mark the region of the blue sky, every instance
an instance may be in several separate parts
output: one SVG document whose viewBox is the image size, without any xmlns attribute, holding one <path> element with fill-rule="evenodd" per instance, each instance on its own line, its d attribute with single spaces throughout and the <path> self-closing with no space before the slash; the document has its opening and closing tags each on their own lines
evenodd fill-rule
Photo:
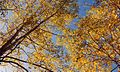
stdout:
<svg viewBox="0 0 120 72">
<path fill-rule="evenodd" d="M 79 14 L 80 17 L 85 17 L 87 12 L 90 8 L 89 4 L 90 5 L 92 5 L 96 2 L 93 0 L 78 0 L 78 4 L 80 5 L 78 14 Z M 76 22 L 80 19 L 74 19 L 68 27 L 69 28 L 73 30 L 78 28 L 77 27 L 77 26 L 74 25 L 75 23 Z M 84 5 L 84 4 L 88 4 L 88 5 Z"/>
<path fill-rule="evenodd" d="M 79 6 L 80 4 L 79 11 L 79 15 L 83 17 L 86 16 L 86 11 L 90 9 L 90 6 L 89 5 L 93 5 L 95 1 L 93 0 L 78 0 Z M 85 5 L 83 4 L 89 4 L 87 5 L 89 6 Z"/>
</svg>

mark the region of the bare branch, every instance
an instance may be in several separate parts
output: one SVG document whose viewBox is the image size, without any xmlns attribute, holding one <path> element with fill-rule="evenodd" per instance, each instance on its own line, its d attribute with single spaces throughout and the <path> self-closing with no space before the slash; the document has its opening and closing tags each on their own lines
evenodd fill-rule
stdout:
<svg viewBox="0 0 120 72">
<path fill-rule="evenodd" d="M 12 61 L 0 60 L 0 62 L 11 63 L 15 64 L 16 65 L 17 65 L 23 69 L 27 72 L 29 72 L 26 68 L 21 65 L 17 63 Z"/>
<path fill-rule="evenodd" d="M 116 67 L 111 70 L 111 72 L 112 72 L 116 69 L 118 68 L 118 64 Z"/>
<path fill-rule="evenodd" d="M 13 10 L 15 9 L 0 9 L 0 10 L 4 11 Z"/>
<path fill-rule="evenodd" d="M 10 58 L 13 59 L 26 63 L 32 64 L 32 65 L 40 67 L 50 72 L 54 72 L 53 71 L 40 65 L 33 63 L 29 62 L 19 59 L 13 57 L 7 56 L 6 57 L 6 58 Z"/>
</svg>

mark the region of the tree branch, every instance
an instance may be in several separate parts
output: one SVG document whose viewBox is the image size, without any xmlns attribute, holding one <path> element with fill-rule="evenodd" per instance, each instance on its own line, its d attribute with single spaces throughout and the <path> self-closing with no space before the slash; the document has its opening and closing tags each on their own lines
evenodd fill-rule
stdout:
<svg viewBox="0 0 120 72">
<path fill-rule="evenodd" d="M 110 71 L 112 72 L 119 67 L 118 66 L 118 65 L 113 69 Z"/>
<path fill-rule="evenodd" d="M 20 61 L 26 63 L 32 64 L 32 65 L 40 67 L 50 72 L 54 72 L 53 71 L 40 65 L 34 63 L 28 62 L 27 61 L 15 58 L 14 57 L 6 56 L 6 58 L 8 58 Z"/>
<path fill-rule="evenodd" d="M 16 62 L 3 60 L 0 60 L 0 62 L 11 63 L 15 64 L 22 68 L 23 69 L 27 72 L 29 72 L 26 68 Z"/>
<path fill-rule="evenodd" d="M 10 10 L 15 10 L 13 9 L 0 9 L 1 10 L 5 11 Z"/>
</svg>

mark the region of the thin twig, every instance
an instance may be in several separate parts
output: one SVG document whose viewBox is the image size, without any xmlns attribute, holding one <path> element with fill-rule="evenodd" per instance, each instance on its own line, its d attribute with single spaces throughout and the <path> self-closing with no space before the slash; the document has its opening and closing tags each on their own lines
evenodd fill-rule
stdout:
<svg viewBox="0 0 120 72">
<path fill-rule="evenodd" d="M 40 67 L 48 71 L 52 72 L 53 71 L 49 69 L 37 64 L 29 62 L 19 59 L 13 57 L 7 56 L 6 57 L 6 58 L 10 58 L 13 59 L 26 63 L 32 64 L 32 65 Z"/>
<path fill-rule="evenodd" d="M 23 69 L 27 72 L 29 72 L 26 68 L 16 62 L 3 60 L 0 60 L 0 62 L 11 63 L 15 64 L 22 68 Z"/>
<path fill-rule="evenodd" d="M 112 72 L 119 67 L 118 66 L 118 65 L 113 69 L 110 71 Z"/>
</svg>

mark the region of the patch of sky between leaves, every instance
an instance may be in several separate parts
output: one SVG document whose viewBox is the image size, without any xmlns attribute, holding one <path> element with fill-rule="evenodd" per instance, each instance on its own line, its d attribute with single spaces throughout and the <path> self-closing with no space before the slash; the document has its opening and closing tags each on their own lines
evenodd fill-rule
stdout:
<svg viewBox="0 0 120 72">
<path fill-rule="evenodd" d="M 7 25 L 7 20 L 10 20 L 8 19 L 12 16 L 13 12 L 12 11 L 8 11 L 7 15 L 5 16 L 5 20 L 6 22 L 4 22 L 0 21 L 1 25 L 0 23 L 0 30 L 2 33 L 6 33 L 7 31 L 7 27 L 8 23 Z"/>
<path fill-rule="evenodd" d="M 95 4 L 95 1 L 94 0 L 78 0 L 78 3 L 80 7 L 79 7 L 79 11 L 78 14 L 80 17 L 85 17 L 86 16 L 86 13 L 87 11 L 90 10 L 90 6 L 89 5 L 94 5 Z M 70 23 L 71 24 L 66 26 L 68 28 L 72 30 L 74 30 L 78 28 L 75 24 L 79 20 L 79 18 L 75 18 L 75 19 L 73 19 L 73 21 Z M 87 5 L 88 5 L 88 6 Z"/>
<path fill-rule="evenodd" d="M 86 16 L 86 12 L 90 9 L 90 6 L 84 6 L 84 4 L 88 4 L 92 5 L 96 2 L 93 0 L 78 0 L 78 4 L 80 5 L 79 10 L 79 15 L 82 17 Z M 68 28 L 72 30 L 74 30 L 78 28 L 75 24 L 75 22 L 76 22 L 80 19 L 77 18 L 73 19 L 73 21 L 69 24 L 71 25 L 67 25 L 66 28 Z M 56 43 L 56 37 L 57 36 L 53 35 L 52 40 L 53 43 Z M 59 34 L 58 31 L 55 31 L 55 33 Z M 82 7 L 81 5 L 82 3 Z"/>
<path fill-rule="evenodd" d="M 112 63 L 112 69 L 114 69 L 117 65 L 114 63 Z M 115 71 L 111 71 L 114 72 L 118 72 L 118 69 L 113 70 Z"/>
<path fill-rule="evenodd" d="M 93 5 L 95 2 L 95 0 L 78 0 L 78 4 L 80 5 L 79 10 L 79 15 L 82 17 L 86 16 L 86 12 L 90 9 L 90 6 L 88 5 Z"/>
</svg>

